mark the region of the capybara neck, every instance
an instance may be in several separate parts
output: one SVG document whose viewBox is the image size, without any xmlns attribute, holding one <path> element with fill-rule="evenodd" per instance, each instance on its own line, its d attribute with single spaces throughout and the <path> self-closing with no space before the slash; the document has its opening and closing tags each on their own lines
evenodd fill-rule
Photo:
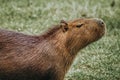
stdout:
<svg viewBox="0 0 120 80">
<path fill-rule="evenodd" d="M 60 25 L 58 25 L 49 30 L 44 34 L 41 36 L 44 37 L 45 40 L 52 45 L 52 47 L 58 52 L 53 54 L 53 55 L 57 55 L 57 57 L 60 57 L 60 60 L 58 60 L 58 63 L 62 63 L 61 64 L 60 66 L 64 67 L 64 74 L 66 73 L 73 61 L 76 55 L 79 51 L 81 49 L 86 46 L 89 42 L 89 41 L 87 42 L 86 40 L 82 39 L 82 36 L 80 40 L 76 39 L 73 35 L 72 38 L 70 34 L 69 36 L 68 33 L 63 32 L 61 28 L 60 29 Z"/>
<path fill-rule="evenodd" d="M 64 67 L 64 71 L 66 72 L 72 63 L 74 58 L 75 58 L 76 55 L 80 48 L 82 48 L 84 45 L 81 44 L 80 46 L 79 42 L 75 39 L 72 39 L 72 36 L 70 39 L 68 35 L 67 37 L 68 34 L 62 31 L 62 28 L 61 30 L 60 25 L 57 25 L 47 31 L 46 33 L 41 36 L 44 37 L 47 41 L 48 42 L 53 45 L 57 52 L 58 50 L 58 53 L 55 53 L 53 54 L 58 56 L 56 57 L 60 57 L 61 61 L 59 62 L 63 64 L 60 65 Z"/>
<path fill-rule="evenodd" d="M 72 35 L 72 37 L 68 35 L 70 33 L 66 33 L 61 30 L 60 25 L 57 25 L 55 26 L 47 31 L 47 32 L 42 35 L 43 38 L 44 36 L 44 39 L 49 40 L 47 41 L 54 44 L 54 46 L 58 47 L 58 48 L 63 50 L 64 48 L 68 53 L 69 51 L 69 54 L 73 56 L 73 55 L 77 54 L 78 51 L 82 48 L 86 46 L 87 43 L 88 45 L 89 41 L 88 43 L 87 41 L 82 39 L 82 38 L 79 40 L 78 41 L 75 37 L 74 39 Z M 83 44 L 84 42 L 85 44 Z M 40 36 L 41 38 L 41 35 Z"/>
</svg>

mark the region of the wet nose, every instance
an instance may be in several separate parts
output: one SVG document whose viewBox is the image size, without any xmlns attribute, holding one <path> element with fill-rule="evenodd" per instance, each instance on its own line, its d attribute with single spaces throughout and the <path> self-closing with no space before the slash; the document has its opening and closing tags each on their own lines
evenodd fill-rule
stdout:
<svg viewBox="0 0 120 80">
<path fill-rule="evenodd" d="M 99 25 L 101 26 L 99 27 L 103 27 L 105 25 L 103 20 L 101 19 L 95 19 L 98 24 Z"/>
</svg>

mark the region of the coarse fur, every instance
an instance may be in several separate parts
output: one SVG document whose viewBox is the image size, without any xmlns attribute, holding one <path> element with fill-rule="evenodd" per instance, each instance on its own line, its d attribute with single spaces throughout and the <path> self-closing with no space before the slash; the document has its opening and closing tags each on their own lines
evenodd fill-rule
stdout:
<svg viewBox="0 0 120 80">
<path fill-rule="evenodd" d="M 3 80 L 63 80 L 65 75 L 73 61 L 76 55 L 79 51 L 79 50 L 83 48 L 89 44 L 99 39 L 104 35 L 105 31 L 105 25 L 103 21 L 102 20 L 94 19 L 75 19 L 77 20 L 69 21 L 67 22 L 62 20 L 60 24 L 55 26 L 51 29 L 44 33 L 44 34 L 36 36 L 24 35 L 26 34 L 11 31 L 5 30 L 0 30 L 0 79 Z"/>
</svg>

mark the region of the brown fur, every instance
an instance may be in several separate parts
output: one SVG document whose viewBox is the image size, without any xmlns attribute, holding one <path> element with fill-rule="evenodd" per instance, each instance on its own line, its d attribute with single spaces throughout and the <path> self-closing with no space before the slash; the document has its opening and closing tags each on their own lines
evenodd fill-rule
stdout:
<svg viewBox="0 0 120 80">
<path fill-rule="evenodd" d="M 100 22 L 102 22 L 102 21 L 95 19 L 79 19 L 75 20 L 66 22 L 65 21 L 61 21 L 60 25 L 57 25 L 51 29 L 47 32 L 42 35 L 38 36 L 34 36 L 26 35 L 24 34 L 11 31 L 4 30 L 0 30 L 0 76 L 1 80 L 63 80 L 65 75 L 73 61 L 73 60 L 80 49 L 81 49 L 88 45 L 88 44 L 93 42 L 99 39 L 104 35 L 105 31 L 105 24 Z"/>
</svg>

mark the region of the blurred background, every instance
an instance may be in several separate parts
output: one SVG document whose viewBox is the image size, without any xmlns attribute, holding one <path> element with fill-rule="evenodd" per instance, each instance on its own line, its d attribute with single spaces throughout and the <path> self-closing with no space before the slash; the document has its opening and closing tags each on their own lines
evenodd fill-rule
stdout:
<svg viewBox="0 0 120 80">
<path fill-rule="evenodd" d="M 107 28 L 106 34 L 102 39 L 97 42 L 92 44 L 80 51 L 78 55 L 65 78 L 65 80 L 120 80 L 120 0 L 0 0 L 0 28 L 6 29 L 13 30 L 27 34 L 33 35 L 37 35 L 43 32 L 48 29 L 51 25 L 58 24 L 59 24 L 60 20 L 64 19 L 66 21 L 84 17 L 100 18 L 104 20 L 106 24 Z"/>
</svg>

